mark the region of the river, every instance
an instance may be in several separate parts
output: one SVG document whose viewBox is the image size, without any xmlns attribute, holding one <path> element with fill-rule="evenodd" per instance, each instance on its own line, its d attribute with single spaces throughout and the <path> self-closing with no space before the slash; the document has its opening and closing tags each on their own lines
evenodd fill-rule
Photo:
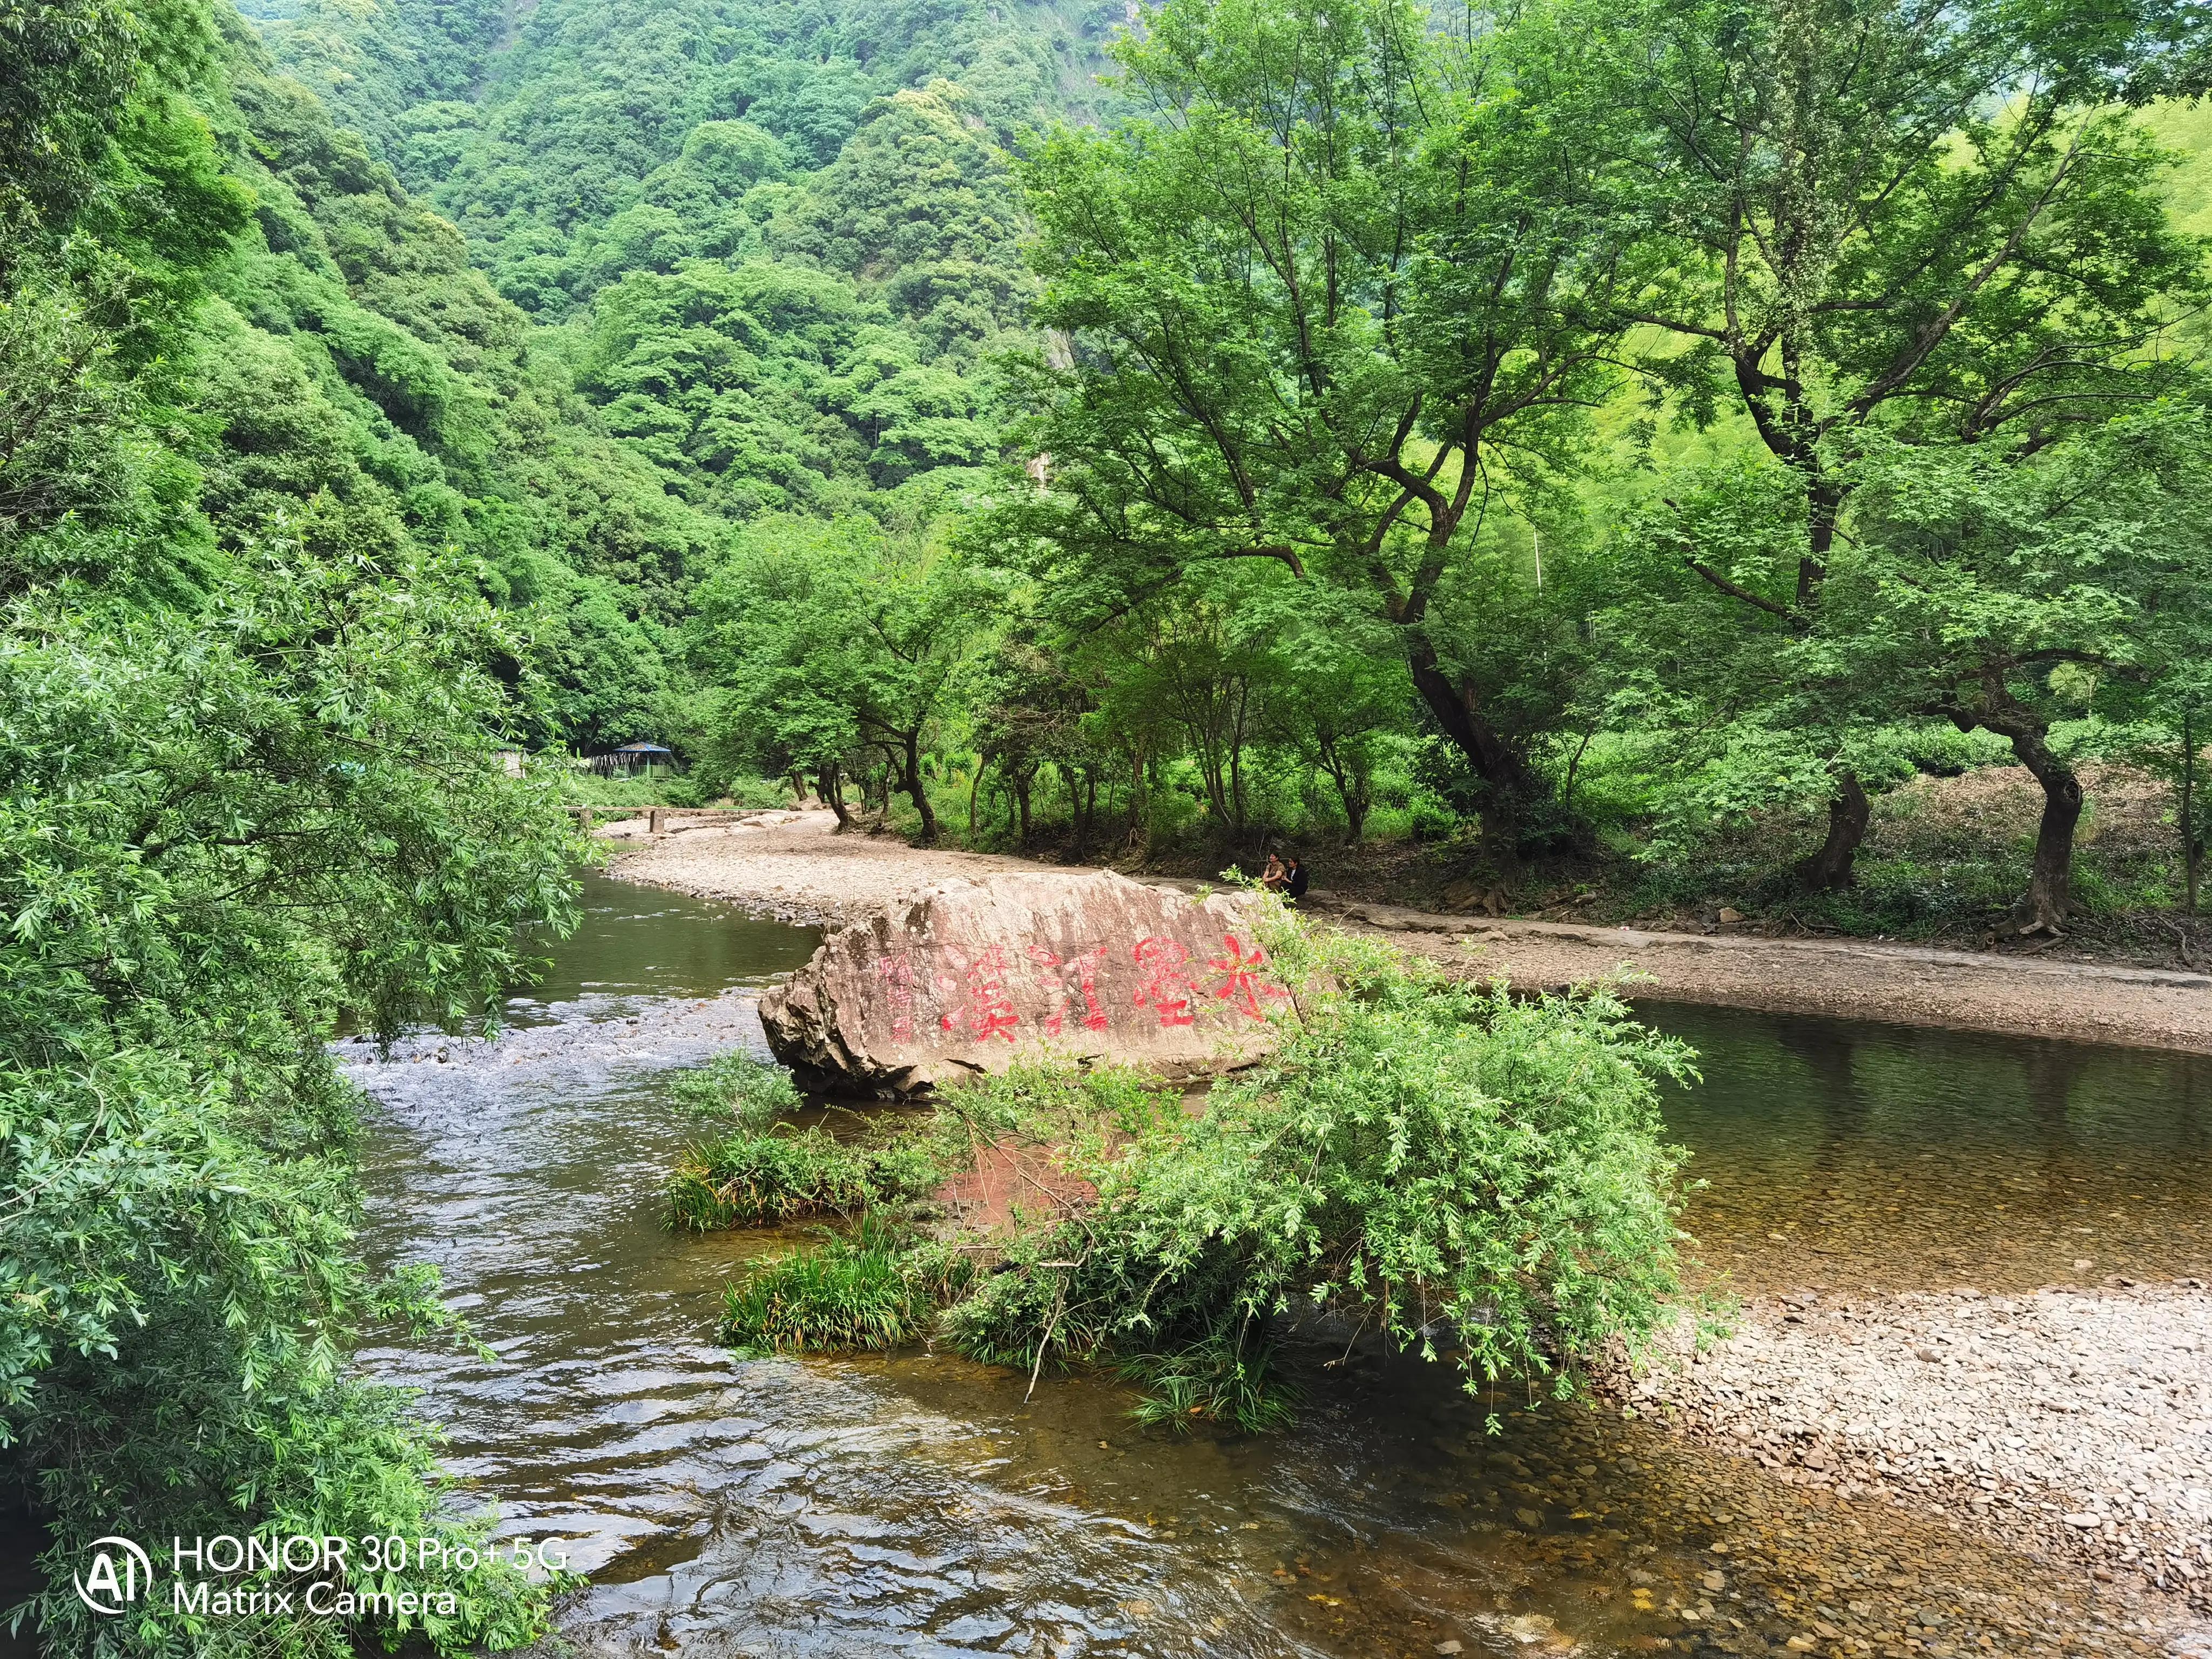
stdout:
<svg viewBox="0 0 2212 1659">
<path fill-rule="evenodd" d="M 2062 1650 L 2096 1619 L 2058 1568 L 1897 1511 L 1871 1526 L 1842 1501 L 1769 1483 L 1758 1469 L 1595 1407 L 1510 1413 L 1503 1442 L 1482 1436 L 1480 1407 L 1417 1366 L 1364 1362 L 1314 1376 L 1299 1426 L 1278 1438 L 1167 1437 L 1134 1427 L 1125 1391 L 1101 1379 L 1024 1380 L 942 1355 L 738 1361 L 710 1340 L 722 1283 L 788 1234 L 671 1235 L 658 1218 L 658 1185 L 692 1128 L 665 1104 L 668 1074 L 734 1042 L 760 1048 L 754 992 L 807 957 L 817 936 L 672 894 L 588 878 L 586 921 L 495 1044 L 413 1041 L 386 1060 L 356 1047 L 349 1063 L 372 1097 L 367 1249 L 376 1260 L 433 1262 L 497 1364 L 436 1348 L 371 1348 L 370 1372 L 414 1387 L 451 1435 L 450 1461 L 517 1534 L 563 1535 L 593 1584 L 563 1615 L 579 1651 L 745 1655 L 1357 1655 L 1556 1651 L 1768 1650 L 1826 1598 L 1872 1597 L 2002 1651 Z M 2030 1287 L 2075 1273 L 2202 1271 L 2212 1225 L 2212 1063 L 2195 1058 L 1680 1006 L 1646 1013 L 1700 1048 L 1707 1082 L 1669 1101 L 1669 1121 L 1705 1182 L 1689 1213 L 1702 1269 L 1751 1293 L 1800 1284 L 1881 1291 L 1929 1283 Z"/>
</svg>

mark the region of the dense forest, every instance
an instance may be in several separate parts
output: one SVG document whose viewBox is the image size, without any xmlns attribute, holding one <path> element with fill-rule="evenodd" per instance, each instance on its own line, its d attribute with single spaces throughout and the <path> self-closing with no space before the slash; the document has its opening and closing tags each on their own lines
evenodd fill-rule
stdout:
<svg viewBox="0 0 2212 1659">
<path fill-rule="evenodd" d="M 1864 0 L 1548 0 L 1504 13 L 1367 0 L 1175 0 L 1138 5 L 698 0 L 53 1 L 0 9 L 0 1016 L 9 1065 L 0 1087 L 0 1446 L 54 1540 L 39 1621 L 65 1650 L 201 1652 L 209 1634 L 166 1613 L 99 1624 L 68 1593 L 73 1549 L 127 1511 L 142 1534 L 277 1530 L 455 1535 L 426 1430 L 343 1363 L 368 1324 L 449 1325 L 424 1279 L 372 1279 L 350 1252 L 352 1105 L 324 1039 L 477 1020 L 524 967 L 529 927 L 568 917 L 576 756 L 651 738 L 683 754 L 682 799 L 804 792 L 912 836 L 1218 867 L 1279 836 L 1322 846 L 1348 880 L 1417 842 L 1441 872 L 1494 890 L 1614 883 L 1626 905 L 1727 897 L 1826 926 L 2038 936 L 2196 905 L 2203 854 L 2212 441 L 2203 362 L 2205 56 L 2195 9 Z M 453 1605 L 410 1620 L 442 1647 L 526 1639 L 544 1620 L 544 1590 L 499 1572 L 434 1585 Z M 270 1613 L 248 1632 L 257 1652 L 337 1651 L 346 1628 Z M 2087 858 L 2109 794 L 2142 803 L 2154 832 L 2129 854 Z M 2009 779 L 1995 811 L 1950 820 L 1941 785 Z"/>
<path fill-rule="evenodd" d="M 1167 8 L 1134 31 L 1119 9 L 381 4 L 274 0 L 254 11 L 269 49 L 411 194 L 461 231 L 471 265 L 507 302 L 555 422 L 525 490 L 483 483 L 453 533 L 528 641 L 509 667 L 532 748 L 592 751 L 638 738 L 672 744 L 691 764 L 675 799 L 762 799 L 778 778 L 911 834 L 1217 868 L 1278 838 L 1429 849 L 1416 860 L 1325 854 L 1333 872 L 1524 906 L 1570 893 L 1628 912 L 1735 901 L 1802 924 L 1969 936 L 2192 908 L 2201 854 L 2191 611 L 2203 162 L 2190 12 L 1972 30 L 1904 9 L 1783 8 L 1756 46 L 1702 13 L 1650 27 L 1548 13 L 1496 30 L 1483 14 Z"/>
<path fill-rule="evenodd" d="M 1974 37 L 1905 9 L 1779 11 L 1767 45 L 1723 41 L 1712 16 L 1661 26 L 1370 9 L 1356 17 L 1170 7 L 1134 31 L 1120 9 L 422 5 L 273 0 L 254 12 L 271 55 L 465 240 L 471 265 L 526 318 L 531 359 L 565 399 L 560 453 L 518 511 L 477 512 L 460 538 L 530 641 L 513 667 L 532 747 L 590 751 L 641 738 L 674 745 L 692 766 L 676 799 L 763 799 L 776 778 L 915 835 L 1214 867 L 1279 838 L 1431 849 L 1416 860 L 1325 855 L 1336 872 L 1533 904 L 1569 891 L 1630 911 L 1734 901 L 1807 924 L 1965 935 L 2191 908 L 2201 858 L 2191 671 L 2191 498 L 2203 182 L 2187 10 Z M 1887 28 L 1879 76 L 1857 55 Z"/>
</svg>

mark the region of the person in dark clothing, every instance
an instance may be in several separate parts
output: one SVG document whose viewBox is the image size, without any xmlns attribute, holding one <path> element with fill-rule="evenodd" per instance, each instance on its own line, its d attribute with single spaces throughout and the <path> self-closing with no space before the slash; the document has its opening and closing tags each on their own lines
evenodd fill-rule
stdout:
<svg viewBox="0 0 2212 1659">
<path fill-rule="evenodd" d="M 1300 903 L 1308 890 L 1308 872 L 1301 860 L 1293 854 L 1285 858 L 1285 874 L 1283 888 L 1286 902 L 1294 907 Z"/>
</svg>

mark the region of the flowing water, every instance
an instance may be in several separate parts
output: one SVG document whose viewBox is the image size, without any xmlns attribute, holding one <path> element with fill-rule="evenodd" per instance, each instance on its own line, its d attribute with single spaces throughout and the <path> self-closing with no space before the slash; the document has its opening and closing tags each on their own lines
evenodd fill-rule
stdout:
<svg viewBox="0 0 2212 1659">
<path fill-rule="evenodd" d="M 722 1283 L 790 1235 L 672 1236 L 659 1224 L 656 1189 L 691 1129 L 665 1103 L 668 1073 L 735 1042 L 761 1047 L 752 998 L 767 976 L 799 965 L 815 935 L 678 896 L 591 878 L 586 924 L 495 1044 L 415 1042 L 387 1059 L 348 1050 L 373 1100 L 368 1247 L 379 1259 L 433 1262 L 497 1364 L 436 1348 L 379 1348 L 362 1356 L 374 1374 L 415 1385 L 451 1434 L 451 1462 L 501 1509 L 506 1533 L 562 1536 L 594 1582 L 563 1620 L 580 1651 L 725 1655 L 1346 1655 L 1685 1650 L 1775 1652 L 1820 1597 L 1886 1597 L 1903 1629 L 1941 1602 L 1961 1649 L 1989 1633 L 1997 1652 L 2062 1651 L 2105 1612 L 2076 1601 L 2067 1575 L 1947 1528 L 1770 1483 L 1758 1469 L 1600 1409 L 1508 1410 L 1502 1439 L 1481 1433 L 1483 1407 L 1420 1367 L 1362 1360 L 1315 1376 L 1298 1427 L 1263 1441 L 1140 1432 L 1109 1380 L 1020 1378 L 941 1355 L 739 1361 L 711 1340 Z M 2033 1285 L 2109 1273 L 2203 1271 L 2212 1172 L 2212 1063 L 2184 1057 L 1684 1007 L 1646 1012 L 1699 1048 L 1709 1080 L 1668 1107 L 1705 1181 L 1689 1216 L 1704 1265 L 1750 1293 L 1785 1285 Z"/>
</svg>

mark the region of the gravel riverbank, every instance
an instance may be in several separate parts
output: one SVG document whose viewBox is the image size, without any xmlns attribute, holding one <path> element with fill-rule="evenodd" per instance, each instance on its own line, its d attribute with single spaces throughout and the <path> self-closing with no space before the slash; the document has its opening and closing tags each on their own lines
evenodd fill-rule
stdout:
<svg viewBox="0 0 2212 1659">
<path fill-rule="evenodd" d="M 1697 1355 L 1682 1337 L 1664 1362 L 1618 1389 L 1637 1408 L 1656 1413 L 1690 1437 L 1739 1451 L 1789 1484 L 1960 1519 L 2009 1544 L 2175 1596 L 2196 1614 L 2212 1613 L 2212 1293 L 2194 1279 L 1993 1297 L 1970 1288 L 1872 1298 L 1804 1291 L 1747 1304 L 1730 1338 Z"/>
</svg>

